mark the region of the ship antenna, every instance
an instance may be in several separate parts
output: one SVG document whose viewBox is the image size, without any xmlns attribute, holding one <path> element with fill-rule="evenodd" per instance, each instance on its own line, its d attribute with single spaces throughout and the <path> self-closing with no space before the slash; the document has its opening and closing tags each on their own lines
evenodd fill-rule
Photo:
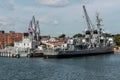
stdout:
<svg viewBox="0 0 120 80">
<path fill-rule="evenodd" d="M 97 26 L 99 29 L 101 25 L 102 27 L 101 21 L 102 23 L 102 19 L 99 18 L 99 14 L 100 13 L 96 12 L 96 18 Z"/>
</svg>

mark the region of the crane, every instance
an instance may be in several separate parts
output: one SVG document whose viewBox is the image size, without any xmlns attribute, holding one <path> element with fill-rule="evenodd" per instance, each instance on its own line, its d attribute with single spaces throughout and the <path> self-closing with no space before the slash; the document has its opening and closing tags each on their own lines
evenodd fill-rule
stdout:
<svg viewBox="0 0 120 80">
<path fill-rule="evenodd" d="M 28 30 L 29 34 L 29 37 L 33 38 L 31 39 L 34 40 L 39 41 L 40 40 L 39 36 L 40 38 L 40 32 L 39 21 L 36 21 L 34 15 L 32 19 L 30 22 L 29 27 L 29 32 Z"/>
<path fill-rule="evenodd" d="M 93 31 L 94 27 L 88 15 L 84 4 L 83 7 L 83 8 L 86 20 L 88 31 L 91 31 L 89 32 Z"/>
</svg>

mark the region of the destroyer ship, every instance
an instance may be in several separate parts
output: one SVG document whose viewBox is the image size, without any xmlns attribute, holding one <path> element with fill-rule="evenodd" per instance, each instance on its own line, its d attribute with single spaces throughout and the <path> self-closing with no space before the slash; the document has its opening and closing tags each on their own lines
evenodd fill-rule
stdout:
<svg viewBox="0 0 120 80">
<path fill-rule="evenodd" d="M 44 58 L 50 58 L 57 57 L 55 58 L 71 57 L 77 57 L 83 55 L 91 55 L 100 54 L 113 53 L 113 51 L 114 43 L 113 38 L 109 38 L 103 35 L 103 29 L 101 27 L 102 24 L 101 23 L 102 20 L 99 18 L 99 14 L 96 15 L 96 20 L 97 24 L 96 27 L 92 24 L 90 19 L 88 15 L 86 9 L 84 4 L 83 7 L 84 12 L 87 25 L 87 28 L 84 33 L 85 37 L 81 39 L 79 38 L 74 38 L 68 39 L 68 41 L 64 44 L 60 46 L 53 49 L 42 48 L 44 49 L 42 51 L 44 55 Z"/>
</svg>

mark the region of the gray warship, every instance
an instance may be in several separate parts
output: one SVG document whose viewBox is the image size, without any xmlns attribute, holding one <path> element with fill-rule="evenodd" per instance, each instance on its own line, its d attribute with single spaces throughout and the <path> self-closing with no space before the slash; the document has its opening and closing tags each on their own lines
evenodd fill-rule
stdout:
<svg viewBox="0 0 120 80">
<path fill-rule="evenodd" d="M 101 27 L 102 24 L 101 23 L 102 19 L 99 18 L 99 14 L 97 12 L 96 17 L 96 23 L 97 21 L 96 27 L 92 24 L 90 19 L 87 13 L 85 6 L 83 4 L 83 8 L 84 12 L 87 25 L 87 28 L 84 33 L 85 37 L 80 39 L 81 38 L 74 38 L 68 39 L 68 41 L 64 44 L 59 47 L 57 47 L 53 49 L 42 48 L 44 49 L 42 51 L 44 55 L 44 58 L 50 58 L 57 57 L 55 58 L 71 57 L 76 57 L 84 55 L 93 55 L 100 54 L 113 53 L 114 42 L 113 38 L 109 38 L 103 35 L 103 29 Z"/>
</svg>

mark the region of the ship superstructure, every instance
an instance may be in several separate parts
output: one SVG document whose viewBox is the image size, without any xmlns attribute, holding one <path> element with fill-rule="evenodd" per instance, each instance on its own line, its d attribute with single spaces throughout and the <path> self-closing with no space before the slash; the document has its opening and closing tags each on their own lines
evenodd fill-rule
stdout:
<svg viewBox="0 0 120 80">
<path fill-rule="evenodd" d="M 85 31 L 85 35 L 86 43 L 87 43 L 89 47 L 97 47 L 108 46 L 109 44 L 109 46 L 113 45 L 113 39 L 111 42 L 108 37 L 107 39 L 104 35 L 103 37 L 103 31 L 101 27 L 100 27 L 102 24 L 101 25 L 102 19 L 99 18 L 99 14 L 97 12 L 96 17 L 97 26 L 95 27 L 92 23 L 87 13 L 85 6 L 83 6 L 83 8 L 85 15 L 87 26 L 87 30 Z"/>
</svg>

